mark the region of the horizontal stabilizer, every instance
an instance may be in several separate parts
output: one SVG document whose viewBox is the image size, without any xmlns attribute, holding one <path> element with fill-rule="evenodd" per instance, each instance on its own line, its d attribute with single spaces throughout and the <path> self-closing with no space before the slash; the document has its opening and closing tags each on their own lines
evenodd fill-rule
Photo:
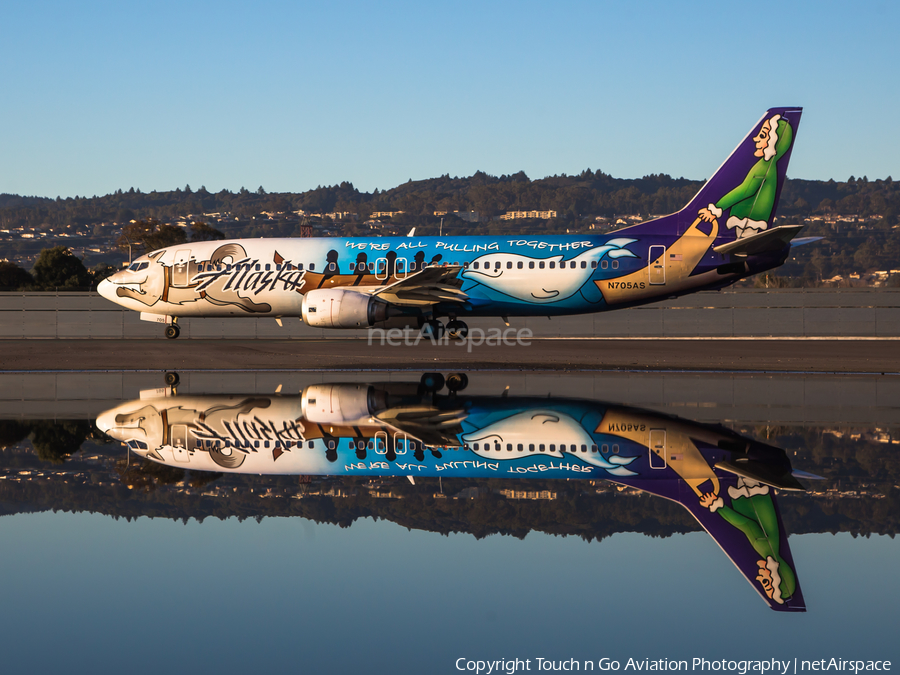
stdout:
<svg viewBox="0 0 900 675">
<path fill-rule="evenodd" d="M 807 489 L 790 473 L 783 473 L 777 470 L 773 471 L 772 467 L 766 463 L 751 460 L 738 462 L 724 461 L 716 463 L 715 467 L 721 470 L 786 491 L 804 491 Z"/>
<path fill-rule="evenodd" d="M 721 254 L 730 254 L 740 256 L 746 256 L 784 248 L 785 245 L 789 245 L 792 239 L 803 229 L 804 225 L 785 225 L 763 231 L 753 235 L 737 239 L 731 242 L 714 247 L 715 252 Z"/>
<path fill-rule="evenodd" d="M 823 240 L 825 237 L 812 236 L 814 237 L 808 237 L 793 239 L 790 243 L 792 248 L 812 243 Z"/>
</svg>

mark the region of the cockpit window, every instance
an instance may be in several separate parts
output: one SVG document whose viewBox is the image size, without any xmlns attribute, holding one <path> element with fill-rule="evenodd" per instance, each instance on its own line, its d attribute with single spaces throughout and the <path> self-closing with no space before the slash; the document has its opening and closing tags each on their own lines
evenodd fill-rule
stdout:
<svg viewBox="0 0 900 675">
<path fill-rule="evenodd" d="M 136 262 L 133 262 L 127 269 L 130 271 L 137 271 L 140 263 Z"/>
</svg>

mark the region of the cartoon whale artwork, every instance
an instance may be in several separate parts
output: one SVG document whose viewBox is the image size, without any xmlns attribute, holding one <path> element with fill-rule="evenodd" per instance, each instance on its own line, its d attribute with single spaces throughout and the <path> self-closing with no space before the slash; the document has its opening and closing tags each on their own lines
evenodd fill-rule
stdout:
<svg viewBox="0 0 900 675">
<path fill-rule="evenodd" d="M 637 240 L 628 238 L 617 238 L 564 262 L 565 267 L 559 264 L 564 261 L 562 255 L 538 259 L 511 253 L 491 253 L 477 258 L 460 276 L 520 300 L 531 302 L 548 303 L 563 300 L 573 295 L 587 282 L 594 270 L 591 264 L 606 256 L 612 258 L 639 257 L 624 247 Z M 555 263 L 554 270 L 546 269 L 537 274 L 527 265 L 536 261 Z M 512 263 L 512 269 L 507 267 L 507 263 Z M 582 262 L 588 263 L 582 268 Z M 522 269 L 517 265 L 522 262 Z"/>
<path fill-rule="evenodd" d="M 595 444 L 593 439 L 580 423 L 565 413 L 551 410 L 529 410 L 511 416 L 482 428 L 462 435 L 462 440 L 479 456 L 492 460 L 513 460 L 523 457 L 516 448 L 521 443 L 526 448 L 531 444 L 543 444 L 549 448 L 551 441 L 554 449 L 550 451 L 545 450 L 542 455 L 561 459 L 564 452 L 592 465 L 605 469 L 609 474 L 622 477 L 637 475 L 624 467 L 637 458 L 616 456 L 607 458 L 589 449 Z M 578 452 L 574 448 L 588 447 L 588 452 Z M 507 444 L 511 444 L 514 450 L 507 449 Z M 558 447 L 566 447 L 561 452 Z"/>
</svg>

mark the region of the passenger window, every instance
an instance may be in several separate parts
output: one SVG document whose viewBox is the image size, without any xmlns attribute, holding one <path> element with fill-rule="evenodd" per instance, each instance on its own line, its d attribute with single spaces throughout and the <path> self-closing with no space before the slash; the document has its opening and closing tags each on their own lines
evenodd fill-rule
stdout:
<svg viewBox="0 0 900 675">
<path fill-rule="evenodd" d="M 259 271 L 261 270 L 261 266 L 260 264 L 256 264 L 255 267 L 255 271 Z"/>
<path fill-rule="evenodd" d="M 329 449 L 335 449 L 335 443 L 333 440 L 329 440 L 327 443 L 328 450 Z"/>
<path fill-rule="evenodd" d="M 314 447 L 314 441 L 310 440 L 309 442 L 308 440 L 308 447 L 309 449 L 313 449 Z"/>
<path fill-rule="evenodd" d="M 587 446 L 586 444 L 582 444 L 581 447 L 581 452 L 587 452 Z"/>
<path fill-rule="evenodd" d="M 521 452 L 525 449 L 524 448 L 523 444 L 519 443 L 517 446 L 517 451 Z"/>
<path fill-rule="evenodd" d="M 299 270 L 297 271 L 301 271 L 305 268 L 304 267 L 303 263 L 299 263 L 297 269 Z"/>
<path fill-rule="evenodd" d="M 226 265 L 226 270 L 227 272 L 231 272 L 232 270 L 232 263 L 231 265 L 230 263 Z"/>
<path fill-rule="evenodd" d="M 506 266 L 508 270 L 509 269 L 512 269 L 512 262 L 510 261 L 508 261 Z"/>
<path fill-rule="evenodd" d="M 554 261 L 550 261 L 552 262 L 549 262 L 549 267 L 550 269 L 554 269 L 556 264 Z"/>
<path fill-rule="evenodd" d="M 591 264 L 592 269 L 596 269 L 597 267 L 597 261 L 592 261 Z"/>
<path fill-rule="evenodd" d="M 529 444 L 529 452 L 534 452 L 535 450 L 535 445 L 533 444 Z"/>
<path fill-rule="evenodd" d="M 598 452 L 598 447 L 596 444 L 592 444 L 591 448 L 591 452 L 595 453 Z"/>
<path fill-rule="evenodd" d="M 310 271 L 314 271 L 315 269 L 315 265 L 314 263 L 310 263 L 309 265 L 309 269 Z"/>
<path fill-rule="evenodd" d="M 517 269 L 523 269 L 523 262 L 521 261 L 520 260 L 517 264 Z"/>
<path fill-rule="evenodd" d="M 535 268 L 535 264 L 534 261 L 530 261 L 529 264 L 529 269 L 533 269 Z"/>
<path fill-rule="evenodd" d="M 473 449 L 476 451 L 480 450 L 479 449 L 479 443 L 474 443 L 473 445 Z"/>
<path fill-rule="evenodd" d="M 355 269 L 355 263 L 351 262 L 349 265 L 349 269 L 350 271 L 354 271 Z"/>
<path fill-rule="evenodd" d="M 543 444 L 539 444 L 539 450 L 540 452 L 544 452 L 545 450 L 545 445 Z"/>
<path fill-rule="evenodd" d="M 496 261 L 495 264 L 495 269 L 500 269 L 501 265 L 500 261 Z"/>
<path fill-rule="evenodd" d="M 608 261 L 604 260 L 602 261 L 601 262 L 601 268 L 603 269 L 607 269 L 608 267 Z"/>
<path fill-rule="evenodd" d="M 512 451 L 513 449 L 513 445 L 510 443 L 508 443 L 507 446 L 507 451 Z"/>
<path fill-rule="evenodd" d="M 618 454 L 619 452 L 619 446 L 616 444 L 615 443 L 612 447 L 613 452 L 614 454 Z"/>
<path fill-rule="evenodd" d="M 417 265 L 415 262 L 411 262 L 409 267 L 410 271 L 414 271 L 417 269 Z"/>
<path fill-rule="evenodd" d="M 479 269 L 480 262 L 474 262 L 473 264 L 473 268 L 475 269 Z"/>
<path fill-rule="evenodd" d="M 259 448 L 260 447 L 260 443 L 257 439 L 253 444 L 255 448 Z"/>
<path fill-rule="evenodd" d="M 601 448 L 603 454 L 607 454 L 609 451 L 609 447 L 607 444 L 603 444 Z"/>
<path fill-rule="evenodd" d="M 612 268 L 614 269 L 618 269 L 619 265 L 619 264 L 617 260 L 613 260 L 615 261 L 612 261 Z"/>
<path fill-rule="evenodd" d="M 571 267 L 573 269 L 577 267 L 577 262 L 575 261 L 571 261 L 570 265 L 570 269 Z M 582 262 L 582 266 L 586 265 L 585 264 L 583 260 Z"/>
<path fill-rule="evenodd" d="M 334 262 L 330 262 L 328 266 L 329 271 L 335 271 L 336 267 L 335 263 Z"/>
<path fill-rule="evenodd" d="M 540 269 L 544 269 L 545 268 L 545 264 L 544 261 L 540 261 L 539 263 L 539 267 Z"/>
<path fill-rule="evenodd" d="M 549 447 L 549 451 L 551 452 L 555 452 L 556 448 L 555 444 L 550 444 Z M 562 452 L 563 448 L 561 445 L 561 450 Z"/>
</svg>

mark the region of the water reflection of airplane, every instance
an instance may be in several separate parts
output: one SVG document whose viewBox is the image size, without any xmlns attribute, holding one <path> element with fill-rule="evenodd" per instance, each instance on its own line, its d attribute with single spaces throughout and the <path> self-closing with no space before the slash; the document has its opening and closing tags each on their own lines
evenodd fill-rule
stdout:
<svg viewBox="0 0 900 675">
<path fill-rule="evenodd" d="M 696 423 L 650 411 L 580 399 L 444 394 L 417 383 L 309 385 L 300 395 L 244 395 L 168 396 L 171 390 L 144 392 L 141 399 L 123 404 L 100 415 L 97 426 L 141 456 L 163 464 L 195 470 L 259 474 L 545 478 L 603 478 L 679 502 L 697 519 L 774 610 L 803 611 L 805 607 L 773 490 L 803 490 L 783 450 L 739 435 L 721 426 Z"/>
</svg>

